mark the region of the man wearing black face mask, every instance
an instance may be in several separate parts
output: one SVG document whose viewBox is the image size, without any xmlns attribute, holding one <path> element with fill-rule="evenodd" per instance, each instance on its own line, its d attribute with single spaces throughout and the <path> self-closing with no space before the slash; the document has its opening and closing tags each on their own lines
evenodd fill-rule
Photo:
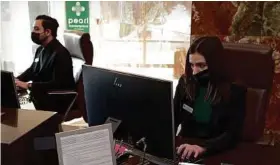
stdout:
<svg viewBox="0 0 280 165">
<path fill-rule="evenodd" d="M 15 83 L 19 87 L 23 89 L 30 89 L 34 104 L 37 109 L 48 110 L 49 106 L 47 100 L 48 100 L 47 93 L 48 91 L 57 90 L 74 90 L 75 84 L 73 75 L 72 62 L 71 57 L 69 52 L 56 38 L 59 25 L 56 19 L 50 17 L 45 15 L 40 15 L 36 17 L 36 18 L 31 36 L 32 41 L 40 46 L 36 51 L 34 60 L 32 64 L 25 72 L 18 76 Z M 32 81 L 32 84 L 27 82 Z"/>
</svg>

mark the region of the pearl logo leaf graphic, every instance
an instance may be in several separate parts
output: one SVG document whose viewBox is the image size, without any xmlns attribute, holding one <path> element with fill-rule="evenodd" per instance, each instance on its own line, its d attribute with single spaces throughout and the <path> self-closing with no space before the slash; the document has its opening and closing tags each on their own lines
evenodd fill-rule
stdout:
<svg viewBox="0 0 280 165">
<path fill-rule="evenodd" d="M 83 13 L 85 11 L 85 7 L 83 6 L 81 6 L 80 2 L 76 2 L 75 6 L 72 7 L 72 11 L 75 12 L 76 12 L 76 16 L 80 16 L 82 11 Z"/>
</svg>

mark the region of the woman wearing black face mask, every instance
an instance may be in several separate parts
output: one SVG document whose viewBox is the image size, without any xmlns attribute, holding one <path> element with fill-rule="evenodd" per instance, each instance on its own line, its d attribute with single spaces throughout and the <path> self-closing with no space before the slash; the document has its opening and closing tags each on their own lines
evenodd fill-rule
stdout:
<svg viewBox="0 0 280 165">
<path fill-rule="evenodd" d="M 197 158 L 198 156 L 216 153 L 231 147 L 238 141 L 241 133 L 245 107 L 245 99 L 246 89 L 237 85 L 232 84 L 228 79 L 226 74 L 223 69 L 223 60 L 226 60 L 223 53 L 224 49 L 220 40 L 216 37 L 201 37 L 193 42 L 188 51 L 186 64 L 185 73 L 179 80 L 176 90 L 174 101 L 174 105 L 175 127 L 177 128 L 181 123 L 181 129 L 179 133 L 179 136 L 189 139 L 201 139 L 200 142 L 183 144 L 177 149 L 177 153 L 183 159 Z"/>
</svg>

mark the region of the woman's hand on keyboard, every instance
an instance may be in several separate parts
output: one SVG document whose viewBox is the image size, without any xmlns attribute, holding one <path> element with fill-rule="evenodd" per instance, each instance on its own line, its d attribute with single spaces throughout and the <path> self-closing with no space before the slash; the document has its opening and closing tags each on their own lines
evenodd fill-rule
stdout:
<svg viewBox="0 0 280 165">
<path fill-rule="evenodd" d="M 206 150 L 206 149 L 197 145 L 183 144 L 178 148 L 177 153 L 179 155 L 181 155 L 181 159 L 185 159 L 186 158 L 188 159 L 192 157 L 192 156 L 196 159 L 199 155 L 203 154 Z"/>
</svg>

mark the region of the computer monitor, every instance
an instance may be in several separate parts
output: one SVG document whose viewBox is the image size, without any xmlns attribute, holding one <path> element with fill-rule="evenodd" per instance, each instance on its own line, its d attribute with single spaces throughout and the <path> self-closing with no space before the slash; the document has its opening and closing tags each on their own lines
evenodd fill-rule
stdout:
<svg viewBox="0 0 280 165">
<path fill-rule="evenodd" d="M 1 107 L 6 108 L 20 108 L 20 105 L 16 89 L 15 83 L 14 76 L 12 72 L 6 71 L 1 70 Z"/>
<path fill-rule="evenodd" d="M 114 135 L 116 139 L 121 140 L 134 146 L 135 144 L 140 138 L 145 137 L 147 145 L 146 153 L 161 158 L 166 158 L 173 161 L 175 157 L 175 135 L 173 111 L 173 94 L 172 81 L 163 80 L 136 75 L 95 67 L 83 65 L 83 72 L 82 70 L 85 95 L 86 106 L 89 126 L 104 124 L 108 116 L 121 121 L 120 125 Z"/>
</svg>

